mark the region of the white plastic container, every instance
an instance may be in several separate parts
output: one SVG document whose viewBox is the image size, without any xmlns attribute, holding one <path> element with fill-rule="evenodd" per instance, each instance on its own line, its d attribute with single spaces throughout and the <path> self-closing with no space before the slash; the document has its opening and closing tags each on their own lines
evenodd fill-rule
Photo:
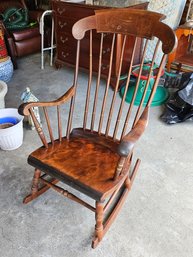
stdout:
<svg viewBox="0 0 193 257">
<path fill-rule="evenodd" d="M 18 123 L 10 127 L 2 129 L 0 129 L 0 148 L 3 150 L 14 150 L 18 148 L 22 145 L 23 141 L 23 119 L 24 117 L 19 114 L 17 109 L 13 108 L 3 108 L 5 109 L 0 109 L 0 118 L 11 117 L 15 117 L 16 119 L 17 117 Z"/>
<path fill-rule="evenodd" d="M 0 109 L 3 108 L 5 108 L 5 103 L 4 99 L 7 92 L 7 85 L 4 81 L 0 80 Z"/>
</svg>

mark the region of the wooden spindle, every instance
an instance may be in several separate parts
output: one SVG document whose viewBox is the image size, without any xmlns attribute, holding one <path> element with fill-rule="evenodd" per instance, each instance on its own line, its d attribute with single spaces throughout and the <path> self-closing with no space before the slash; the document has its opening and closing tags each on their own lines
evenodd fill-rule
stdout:
<svg viewBox="0 0 193 257">
<path fill-rule="evenodd" d="M 66 190 L 58 186 L 53 183 L 48 181 L 41 177 L 40 180 L 49 187 L 66 197 L 86 207 L 92 211 L 95 212 L 95 208 L 90 205 L 73 194 Z"/>
<path fill-rule="evenodd" d="M 101 76 L 101 72 L 102 60 L 103 44 L 104 33 L 101 33 L 100 49 L 99 54 L 99 58 L 98 73 L 96 86 L 94 99 L 92 115 L 91 124 L 91 131 L 95 130 L 94 129 L 95 118 L 96 114 L 96 110 L 98 99 L 98 94 L 100 82 Z"/>
<path fill-rule="evenodd" d="M 47 108 L 45 107 L 43 107 L 43 109 L 46 120 L 47 125 L 50 138 L 50 139 L 52 143 L 53 144 L 54 144 L 54 140 L 53 133 L 51 126 L 50 121 L 48 114 Z"/>
<path fill-rule="evenodd" d="M 80 40 L 77 40 L 77 45 L 76 60 L 76 64 L 74 77 L 73 86 L 75 87 L 75 91 L 74 95 L 71 100 L 69 114 L 67 128 L 66 136 L 69 141 L 69 138 L 72 125 L 72 119 L 74 108 L 75 99 L 77 87 L 78 75 L 79 67 L 80 51 Z"/>
<path fill-rule="evenodd" d="M 34 114 L 32 107 L 31 109 L 30 107 L 29 111 L 35 126 L 37 132 L 43 144 L 46 148 L 48 148 L 48 144 L 46 138 L 40 125 L 35 115 Z"/>
<path fill-rule="evenodd" d="M 125 157 L 121 157 L 119 161 L 115 172 L 114 177 L 113 179 L 116 180 L 119 176 L 121 173 L 126 160 L 126 158 Z"/>
<path fill-rule="evenodd" d="M 98 133 L 101 134 L 102 126 L 103 125 L 104 113 L 106 105 L 107 98 L 109 86 L 110 84 L 111 75 L 112 71 L 112 66 L 113 58 L 114 48 L 116 35 L 114 32 L 113 36 L 111 48 L 110 58 L 109 67 L 108 77 L 107 80 L 105 92 L 103 99 L 103 101 L 101 111 L 99 125 L 98 129 Z"/>
<path fill-rule="evenodd" d="M 90 98 L 90 94 L 92 79 L 92 30 L 90 30 L 90 50 L 89 54 L 90 52 L 89 59 L 89 76 L 87 90 L 86 102 L 85 107 L 84 117 L 83 126 L 84 131 L 86 128 L 88 113 Z"/>
<path fill-rule="evenodd" d="M 157 88 L 157 86 L 159 82 L 160 76 L 164 67 L 166 61 L 166 57 L 168 56 L 164 55 L 163 55 L 159 68 L 156 78 L 154 82 L 154 83 L 150 96 L 148 100 L 148 102 L 146 106 L 150 107 L 148 106 L 150 106 L 152 101 Z"/>
<path fill-rule="evenodd" d="M 57 106 L 57 111 L 58 125 L 58 134 L 59 140 L 61 143 L 62 139 L 62 130 L 61 117 L 60 110 L 60 106 Z"/>
<path fill-rule="evenodd" d="M 108 118 L 106 129 L 105 135 L 106 137 L 108 136 L 111 123 L 112 117 L 113 112 L 116 98 L 119 84 L 120 80 L 121 73 L 123 60 L 124 53 L 125 47 L 127 36 L 128 35 L 125 35 L 123 41 L 121 52 L 120 61 L 118 70 L 118 74 L 116 82 L 116 84 L 112 100 L 110 109 L 109 113 Z"/>
<path fill-rule="evenodd" d="M 148 44 L 148 40 L 147 39 L 143 50 L 142 58 L 139 71 L 139 75 L 136 82 L 135 89 L 133 94 L 131 103 L 130 103 L 129 107 L 125 121 L 121 136 L 121 140 L 123 138 L 126 132 L 128 125 L 128 124 L 131 114 L 134 103 L 137 93 L 140 81 L 141 75 L 143 68 L 144 61 L 145 57 Z"/>
<path fill-rule="evenodd" d="M 155 48 L 153 56 L 150 67 L 148 77 L 146 84 L 144 88 L 143 94 L 138 108 L 137 110 L 133 124 L 132 128 L 133 127 L 134 127 L 140 115 L 141 110 L 143 105 L 148 88 L 151 77 L 151 76 L 153 69 L 154 64 L 158 49 L 160 42 L 160 40 L 158 40 L 158 41 Z"/>
<path fill-rule="evenodd" d="M 123 95 L 119 110 L 117 118 L 115 127 L 113 135 L 113 140 L 116 140 L 117 132 L 118 130 L 121 117 L 124 105 L 127 92 L 130 80 L 131 73 L 133 64 L 137 42 L 137 38 L 135 38 L 133 49 L 133 50 L 131 58 L 130 65 L 129 69 L 126 83 L 125 88 L 124 95 Z"/>
</svg>

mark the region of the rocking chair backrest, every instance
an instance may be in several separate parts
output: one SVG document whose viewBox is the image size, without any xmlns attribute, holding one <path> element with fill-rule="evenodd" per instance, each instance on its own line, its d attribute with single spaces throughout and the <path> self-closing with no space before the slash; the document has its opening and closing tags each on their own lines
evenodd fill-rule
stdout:
<svg viewBox="0 0 193 257">
<path fill-rule="evenodd" d="M 88 83 L 86 97 L 82 126 L 84 131 L 88 130 L 113 139 L 114 141 L 121 140 L 130 128 L 134 127 L 140 116 L 144 108 L 148 110 L 153 98 L 166 61 L 166 55 L 172 51 L 176 45 L 176 37 L 172 29 L 168 26 L 160 21 L 164 16 L 158 13 L 148 11 L 131 9 L 116 9 L 96 11 L 95 15 L 82 19 L 75 24 L 72 32 L 74 37 L 77 41 L 77 51 L 75 72 L 73 86 L 69 89 L 67 93 L 55 101 L 45 103 L 32 103 L 25 108 L 25 103 L 21 108 L 25 115 L 31 115 L 42 142 L 47 149 L 48 142 L 44 133 L 34 114 L 33 109 L 34 106 L 43 107 L 49 135 L 52 145 L 55 138 L 51 124 L 56 123 L 50 121 L 48 113 L 47 107 L 53 106 L 57 106 L 57 117 L 58 137 L 60 142 L 64 134 L 63 122 L 61 116 L 61 104 L 65 103 L 69 100 L 71 100 L 69 108 L 70 110 L 67 124 L 66 137 L 69 138 L 72 128 L 73 116 L 78 80 L 80 56 L 84 59 L 84 55 L 80 55 L 81 41 L 84 37 L 85 33 L 90 46 Z M 144 39 L 144 45 L 142 51 L 141 63 L 138 64 L 138 75 L 133 96 L 129 105 L 125 103 L 126 96 L 130 81 L 133 68 L 137 66 L 134 63 L 134 58 L 137 51 L 137 43 L 140 38 Z M 138 108 L 134 108 L 135 100 L 138 90 L 147 52 L 148 44 L 154 37 L 158 39 L 153 51 L 151 44 L 152 58 L 149 67 L 146 71 L 146 84 L 144 85 L 143 92 Z M 107 76 L 106 79 L 106 87 L 101 86 L 102 82 L 102 63 L 106 36 L 111 34 L 111 44 Z M 126 77 L 125 89 L 121 101 L 118 93 L 123 64 L 128 59 L 128 70 Z M 154 83 L 147 99 L 147 93 L 152 76 L 152 72 L 156 61 L 159 48 L 161 43 L 163 55 L 159 64 L 157 62 L 157 71 L 154 77 Z M 110 108 L 106 108 L 109 103 L 109 97 L 112 93 L 110 88 L 113 64 L 117 60 L 119 61 L 114 92 L 110 100 Z M 96 55 L 93 56 L 93 32 L 100 38 L 100 42 L 98 54 L 98 60 Z M 96 65 L 96 60 L 98 64 L 98 70 L 96 78 L 96 85 L 94 88 L 95 92 L 91 95 L 93 76 L 97 71 L 93 71 L 93 61 Z M 128 53 L 127 42 L 131 36 L 134 38 L 133 49 L 129 51 L 129 58 L 123 58 Z M 104 94 L 101 106 L 98 107 L 99 101 L 99 90 L 104 90 Z M 121 50 L 118 58 L 115 49 L 115 44 L 118 40 Z M 132 110 L 135 110 L 135 114 L 131 116 Z M 116 123 L 112 117 L 116 117 Z M 122 111 L 126 107 L 126 112 Z M 129 121 L 132 116 L 133 120 Z M 144 107 L 144 99 L 146 103 Z"/>
<path fill-rule="evenodd" d="M 151 78 L 152 71 L 155 64 L 159 44 L 162 43 L 162 50 L 163 54 L 157 72 L 152 90 L 147 101 L 146 106 L 150 106 L 166 61 L 166 55 L 172 51 L 176 44 L 176 39 L 175 35 L 170 27 L 160 21 L 164 16 L 158 13 L 148 11 L 131 9 L 110 9 L 112 10 L 96 11 L 95 15 L 83 19 L 77 22 L 73 27 L 73 35 L 77 41 L 77 52 L 76 67 L 74 83 L 75 87 L 77 87 L 77 83 L 79 67 L 80 45 L 85 33 L 89 31 L 90 41 L 90 64 L 88 84 L 84 115 L 83 128 L 84 130 L 88 129 L 92 131 L 96 130 L 100 134 L 105 134 L 106 137 L 110 136 L 109 133 L 112 122 L 113 111 L 118 108 L 118 112 L 112 138 L 117 141 L 117 133 L 120 126 L 120 121 L 122 118 L 124 105 L 128 108 L 121 134 L 121 138 L 124 136 L 128 128 L 128 123 L 135 100 L 145 59 L 149 41 L 157 37 L 158 41 L 153 52 L 151 63 L 148 71 L 147 80 L 139 106 L 136 111 L 131 127 L 135 125 L 141 114 L 143 105 Z M 110 52 L 108 75 L 107 75 L 105 92 L 102 103 L 98 125 L 95 124 L 96 120 L 98 97 L 100 87 L 103 51 L 106 33 L 112 33 L 112 42 Z M 139 72 L 134 93 L 129 107 L 125 103 L 126 94 L 128 89 L 133 67 L 133 62 L 137 49 L 136 49 L 138 38 L 143 38 L 145 39 L 141 61 L 139 65 Z M 130 62 L 128 62 L 128 71 L 124 94 L 123 93 L 122 101 L 118 107 L 116 103 L 116 98 L 118 95 L 118 90 L 121 74 L 122 76 L 123 57 L 126 51 L 125 46 L 129 36 L 135 36 Z M 119 67 L 117 73 L 117 78 L 113 96 L 111 100 L 111 104 L 106 124 L 104 127 L 104 113 L 106 112 L 107 98 L 111 80 L 113 62 L 116 54 L 115 51 L 115 40 L 119 37 L 121 52 L 119 59 Z M 98 72 L 93 104 L 91 106 L 91 91 L 93 72 L 93 30 L 100 34 L 100 48 L 98 58 Z M 69 135 L 71 130 L 72 116 L 74 106 L 74 99 L 71 106 L 71 109 L 67 132 L 67 138 Z M 90 125 L 88 121 L 89 106 L 92 112 Z"/>
</svg>

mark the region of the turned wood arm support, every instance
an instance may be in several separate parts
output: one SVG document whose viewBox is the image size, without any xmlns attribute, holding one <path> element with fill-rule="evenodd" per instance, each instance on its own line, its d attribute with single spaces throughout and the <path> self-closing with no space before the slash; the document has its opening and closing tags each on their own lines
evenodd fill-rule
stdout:
<svg viewBox="0 0 193 257">
<path fill-rule="evenodd" d="M 134 127 L 133 128 L 127 135 L 125 135 L 121 141 L 119 146 L 118 147 L 118 152 L 121 157 L 127 157 L 132 151 L 134 146 L 137 141 L 141 136 L 145 130 L 146 127 L 148 123 L 148 121 L 149 107 L 146 107 L 143 112 L 141 116 Z"/>
<path fill-rule="evenodd" d="M 29 110 L 34 107 L 43 107 L 58 106 L 68 101 L 74 95 L 75 91 L 75 87 L 73 85 L 65 94 L 56 100 L 47 102 L 34 102 L 24 103 L 19 106 L 18 111 L 20 115 L 26 116 L 30 115 L 30 114 Z"/>
</svg>

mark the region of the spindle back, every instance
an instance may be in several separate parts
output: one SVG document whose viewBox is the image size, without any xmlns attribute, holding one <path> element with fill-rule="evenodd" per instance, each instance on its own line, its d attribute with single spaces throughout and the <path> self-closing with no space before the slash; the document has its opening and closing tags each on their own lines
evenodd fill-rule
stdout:
<svg viewBox="0 0 193 257">
<path fill-rule="evenodd" d="M 150 106 L 156 90 L 160 77 L 163 73 L 163 69 L 165 64 L 167 54 L 172 51 L 176 44 L 176 39 L 175 35 L 170 27 L 160 21 L 164 16 L 158 13 L 142 10 L 126 9 L 116 9 L 96 11 L 95 15 L 83 19 L 79 21 L 74 25 L 72 30 L 74 38 L 77 39 L 77 54 L 74 84 L 75 88 L 77 87 L 81 46 L 81 41 L 85 36 L 89 38 L 89 47 L 90 51 L 89 58 L 89 73 L 83 123 L 83 130 L 97 131 L 99 135 L 102 134 L 107 137 L 112 136 L 114 140 L 120 140 L 127 133 L 129 121 L 134 105 L 136 96 L 139 89 L 140 79 L 142 75 L 149 42 L 155 38 L 158 38 L 154 48 L 151 61 L 147 70 L 146 68 L 146 81 L 140 102 L 133 119 L 131 123 L 132 128 L 139 118 L 144 106 Z M 111 44 L 108 67 L 108 72 L 106 78 L 106 83 L 101 107 L 99 111 L 97 105 L 99 101 L 99 91 L 101 88 L 103 55 L 104 51 L 106 33 L 111 34 Z M 132 73 L 134 66 L 134 58 L 137 51 L 137 41 L 142 38 L 144 39 L 141 61 L 138 65 L 138 75 L 132 99 L 129 105 L 125 103 L 128 88 L 129 88 Z M 132 36 L 136 37 L 135 38 L 130 58 L 128 61 L 128 70 L 126 75 L 125 90 L 121 100 L 118 105 L 116 99 L 119 96 L 118 92 L 122 73 L 122 68 L 125 61 L 124 55 L 127 54 L 126 43 Z M 97 73 L 93 68 L 93 62 L 96 62 L 96 55 L 93 55 L 93 33 L 100 34 L 100 44 L 97 61 L 98 65 L 97 77 L 94 94 L 91 94 L 93 75 Z M 108 99 L 111 82 L 113 65 L 116 60 L 119 61 L 114 92 L 110 100 Z M 71 113 L 68 124 L 67 137 L 69 136 L 71 130 L 72 116 L 74 107 L 75 97 L 73 97 L 71 109 Z M 118 59 L 115 45 L 119 42 L 121 50 Z M 151 82 L 154 76 L 154 82 L 151 91 L 148 95 L 150 80 Z M 156 63 L 158 51 L 162 51 L 162 58 Z M 115 124 L 113 124 L 112 119 L 115 110 L 117 111 Z M 152 76 L 155 63 L 157 64 L 156 74 Z M 126 115 L 127 116 L 123 117 L 123 107 L 127 108 Z M 107 108 L 107 102 L 111 101 L 110 108 Z M 106 122 L 104 119 L 106 112 L 108 112 Z M 117 139 L 119 128 L 122 129 Z M 162 44 L 162 49 L 158 49 L 160 44 Z M 99 115 L 98 122 L 95 117 Z M 113 134 L 109 133 L 113 130 Z M 90 120 L 88 118 L 90 114 Z"/>
<path fill-rule="evenodd" d="M 77 98 L 75 102 L 78 85 L 79 71 L 79 66 L 81 59 L 85 57 L 81 52 L 81 46 L 82 40 L 85 36 L 89 45 L 89 69 L 87 86 L 83 116 L 83 121 L 80 126 L 86 131 L 119 141 L 125 136 L 130 129 L 134 127 L 145 107 L 149 108 L 153 99 L 160 77 L 163 73 L 166 57 L 176 46 L 176 36 L 172 29 L 161 21 L 159 21 L 165 17 L 161 14 L 144 10 L 126 9 L 111 9 L 96 11 L 95 15 L 80 20 L 73 26 L 72 33 L 77 42 L 76 62 L 73 85 L 68 92 L 57 100 L 52 102 L 36 103 L 22 107 L 24 115 L 31 115 L 40 137 L 45 147 L 49 147 L 45 135 L 33 112 L 33 107 L 38 106 L 43 108 L 48 129 L 48 132 L 52 145 L 55 139 L 48 114 L 47 107 L 52 106 L 56 106 L 57 112 L 57 118 L 58 136 L 60 142 L 64 136 L 69 139 L 73 126 L 73 115 Z M 103 61 L 107 34 L 111 41 L 111 45 L 108 51 L 109 56 L 105 79 L 102 75 Z M 61 105 L 70 100 L 66 134 L 63 132 L 63 122 L 61 116 Z M 130 82 L 134 72 L 134 67 L 137 72 L 135 86 L 131 99 L 130 104 L 126 103 L 127 92 L 131 85 Z M 137 66 L 134 63 L 135 54 L 139 51 L 138 46 L 138 40 L 143 39 L 142 56 L 140 62 Z M 149 64 L 145 64 L 149 42 L 155 39 L 157 37 L 157 43 L 151 46 L 152 57 Z M 122 75 L 126 76 L 125 83 L 125 89 L 121 99 L 119 95 L 119 88 Z M 115 69 L 115 61 L 118 68 L 115 72 L 116 76 L 114 91 L 110 87 L 112 80 L 112 70 Z M 93 54 L 93 48 L 96 47 L 93 43 L 93 34 L 99 38 L 98 51 Z M 142 95 L 137 107 L 135 107 L 135 100 L 140 90 Z M 143 75 L 145 66 L 145 82 L 142 89 L 140 81 Z M 123 74 L 123 68 L 127 60 L 127 73 Z M 129 49 L 127 49 L 128 41 L 132 39 L 133 44 L 129 44 Z M 158 53 L 162 52 L 162 57 L 158 61 Z M 116 50 L 118 45 L 120 47 L 119 55 Z M 78 116 L 81 110 L 78 105 Z M 96 73 L 96 62 L 98 68 Z M 156 73 L 154 69 L 156 63 Z M 102 95 L 99 91 L 102 90 Z"/>
</svg>

